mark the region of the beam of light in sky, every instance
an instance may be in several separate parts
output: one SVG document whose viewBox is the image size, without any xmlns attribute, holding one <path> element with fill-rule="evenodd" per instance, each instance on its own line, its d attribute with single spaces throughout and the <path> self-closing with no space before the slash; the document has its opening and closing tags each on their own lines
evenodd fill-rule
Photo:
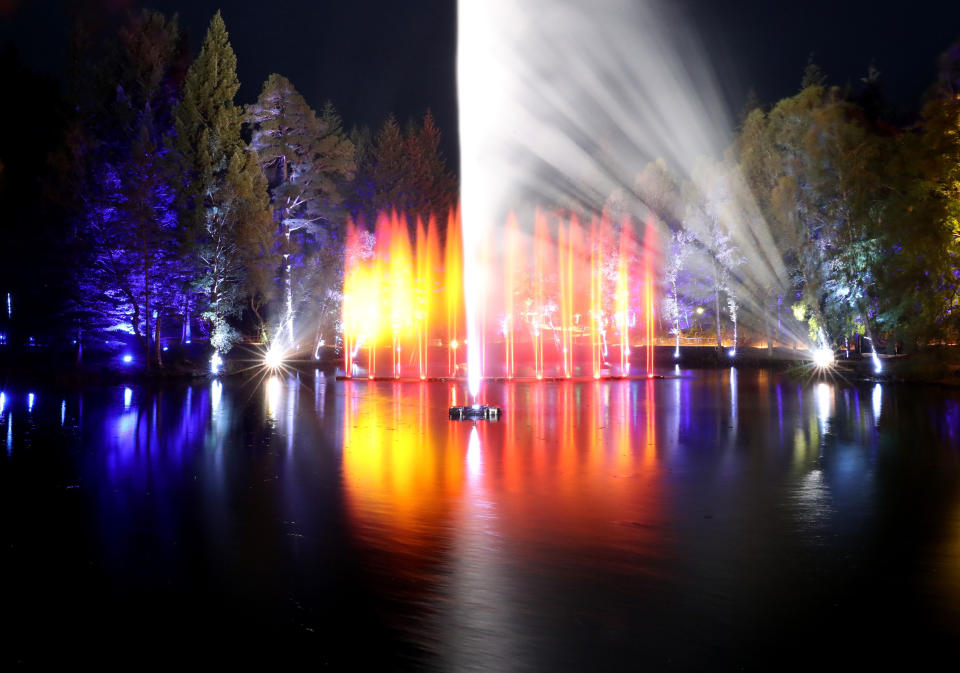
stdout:
<svg viewBox="0 0 960 673">
<path fill-rule="evenodd" d="M 627 211 L 635 221 L 645 220 L 648 213 L 680 221 L 700 240 L 708 240 L 710 226 L 723 228 L 746 260 L 731 282 L 745 323 L 765 330 L 775 309 L 771 296 L 785 295 L 790 282 L 768 228 L 742 177 L 733 168 L 717 168 L 733 139 L 734 126 L 702 41 L 674 5 L 656 0 L 490 0 L 459 2 L 457 67 L 460 125 L 464 274 L 470 389 L 476 395 L 482 363 L 478 346 L 482 308 L 497 289 L 490 286 L 500 280 L 499 269 L 484 268 L 483 245 L 501 245 L 503 225 L 511 212 L 529 229 L 535 207 L 598 213 L 613 206 Z M 690 216 L 689 203 L 658 203 L 659 195 L 643 177 L 645 169 L 659 160 L 672 175 L 688 180 L 691 187 L 684 201 L 694 204 L 701 214 Z M 692 268 L 695 275 L 709 276 L 708 263 Z M 806 334 L 786 335 L 798 342 L 809 342 Z"/>
</svg>

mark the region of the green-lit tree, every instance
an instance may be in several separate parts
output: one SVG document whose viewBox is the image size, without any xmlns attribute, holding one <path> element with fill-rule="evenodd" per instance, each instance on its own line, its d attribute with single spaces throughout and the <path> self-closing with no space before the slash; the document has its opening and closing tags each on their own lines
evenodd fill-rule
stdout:
<svg viewBox="0 0 960 673">
<path fill-rule="evenodd" d="M 876 271 L 882 252 L 880 232 L 886 200 L 890 193 L 889 183 L 878 172 L 889 154 L 891 139 L 866 118 L 860 108 L 841 95 L 840 89 L 823 87 L 822 76 L 808 68 L 807 86 L 795 96 L 779 102 L 768 114 L 756 109 L 746 119 L 738 141 L 740 165 L 771 230 L 800 297 L 794 313 L 805 316 L 812 340 L 821 341 L 831 332 L 835 336 L 859 329 L 872 337 L 872 323 L 876 316 Z"/>
<path fill-rule="evenodd" d="M 888 159 L 887 166 L 896 190 L 888 205 L 889 214 L 882 232 L 886 259 L 880 274 L 884 289 L 881 316 L 888 324 L 896 326 L 900 337 L 907 343 L 920 344 L 933 341 L 954 339 L 960 336 L 960 241 L 960 45 L 954 44 L 940 58 L 938 78 L 922 111 L 919 122 L 913 130 L 898 137 L 896 149 Z"/>
<path fill-rule="evenodd" d="M 188 70 L 182 100 L 176 111 L 176 146 L 183 179 L 181 186 L 181 216 L 202 268 L 198 285 L 204 299 L 203 314 L 211 329 L 211 343 L 218 352 L 226 352 L 238 338 L 236 330 L 229 325 L 228 318 L 238 314 L 242 307 L 245 266 L 242 262 L 242 228 L 247 227 L 270 226 L 266 197 L 266 185 L 255 157 L 246 150 L 240 134 L 244 111 L 233 102 L 239 85 L 236 73 L 236 61 L 222 17 L 219 12 L 212 19 L 199 55 Z"/>
</svg>

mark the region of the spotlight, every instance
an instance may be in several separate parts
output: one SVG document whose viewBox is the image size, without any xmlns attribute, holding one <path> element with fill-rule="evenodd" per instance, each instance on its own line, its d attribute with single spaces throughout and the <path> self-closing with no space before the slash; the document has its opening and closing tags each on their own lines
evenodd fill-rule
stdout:
<svg viewBox="0 0 960 673">
<path fill-rule="evenodd" d="M 266 352 L 264 356 L 264 365 L 270 369 L 277 369 L 283 366 L 284 356 L 282 352 L 274 347 L 272 345 Z"/>
<path fill-rule="evenodd" d="M 129 354 L 125 354 L 124 356 L 123 354 L 122 360 L 124 364 L 129 364 L 133 361 L 133 357 Z"/>
<path fill-rule="evenodd" d="M 833 366 L 835 362 L 835 356 L 833 350 L 828 348 L 819 348 L 813 352 L 813 362 L 816 367 L 821 369 L 825 369 Z"/>
</svg>

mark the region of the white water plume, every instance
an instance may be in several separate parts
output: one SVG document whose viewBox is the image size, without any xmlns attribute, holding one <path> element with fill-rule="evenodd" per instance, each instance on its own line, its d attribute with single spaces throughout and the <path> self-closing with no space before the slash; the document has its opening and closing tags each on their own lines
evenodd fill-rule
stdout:
<svg viewBox="0 0 960 673">
<path fill-rule="evenodd" d="M 458 67 L 465 288 L 469 339 L 473 343 L 479 326 L 478 308 L 495 274 L 482 267 L 478 252 L 485 236 L 495 240 L 508 212 L 516 212 L 527 230 L 533 225 L 529 213 L 535 206 L 598 213 L 615 200 L 636 219 L 645 219 L 651 211 L 665 227 L 685 226 L 706 246 L 712 226 L 724 229 L 744 260 L 729 280 L 748 326 L 768 323 L 789 282 L 767 226 L 741 178 L 721 160 L 732 141 L 733 125 L 700 39 L 683 16 L 665 2 L 638 0 L 461 0 L 458 9 Z M 668 196 L 644 169 L 657 161 L 685 184 Z M 468 348 L 468 372 L 480 372 L 477 348 Z"/>
</svg>

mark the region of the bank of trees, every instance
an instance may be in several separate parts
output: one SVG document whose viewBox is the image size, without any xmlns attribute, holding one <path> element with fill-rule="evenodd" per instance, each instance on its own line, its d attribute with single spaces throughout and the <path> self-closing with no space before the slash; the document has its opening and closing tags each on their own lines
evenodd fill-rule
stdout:
<svg viewBox="0 0 960 673">
<path fill-rule="evenodd" d="M 754 333 L 788 341 L 800 338 L 822 346 L 842 345 L 858 334 L 868 339 L 902 344 L 906 349 L 960 337 L 960 102 L 960 70 L 953 49 L 941 59 L 939 80 L 928 96 L 919 118 L 909 124 L 894 124 L 885 116 L 879 93 L 879 73 L 872 67 L 858 88 L 829 86 L 817 67 L 809 65 L 799 92 L 766 109 L 757 107 L 746 113 L 730 153 L 708 170 L 700 165 L 687 185 L 676 186 L 674 201 L 665 210 L 676 234 L 667 253 L 668 289 L 666 307 L 675 333 L 681 329 L 679 316 L 694 305 L 707 303 L 703 285 L 710 286 L 718 343 L 724 324 L 735 329 L 738 304 L 752 313 Z M 793 334 L 772 330 L 773 315 L 796 328 Z M 726 317 L 720 315 L 725 296 L 729 311 Z"/>
<path fill-rule="evenodd" d="M 176 20 L 154 11 L 132 12 L 116 35 L 104 41 L 80 26 L 75 33 L 69 127 L 55 178 L 70 227 L 62 243 L 72 276 L 70 297 L 64 313 L 76 335 L 79 354 L 85 341 L 113 332 L 130 333 L 140 344 L 145 365 L 162 366 L 161 334 L 178 329 L 182 342 L 204 336 L 218 354 L 228 352 L 244 332 L 270 342 L 281 340 L 285 348 L 332 340 L 337 327 L 347 217 L 371 218 L 378 209 L 406 210 L 413 214 L 446 211 L 456 200 L 456 184 L 439 151 L 440 134 L 430 114 L 403 131 L 391 116 L 375 136 L 362 128 L 347 134 L 332 102 L 315 112 L 290 81 L 277 73 L 269 76 L 257 101 L 245 107 L 238 102 L 237 61 L 221 14 L 214 15 L 196 58 L 192 60 Z"/>
</svg>

